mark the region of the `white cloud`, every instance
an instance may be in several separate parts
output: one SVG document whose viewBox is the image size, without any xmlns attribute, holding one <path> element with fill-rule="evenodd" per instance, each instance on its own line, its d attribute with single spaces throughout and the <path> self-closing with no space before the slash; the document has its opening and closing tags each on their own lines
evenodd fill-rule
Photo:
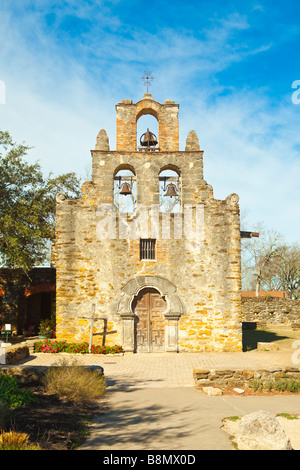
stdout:
<svg viewBox="0 0 300 470">
<path fill-rule="evenodd" d="M 186 117 L 184 124 L 185 135 L 191 129 L 195 129 L 198 135 L 201 147 L 204 151 L 204 176 L 208 183 L 213 185 L 215 198 L 224 199 L 231 192 L 237 192 L 240 197 L 240 207 L 248 213 L 249 224 L 253 224 L 263 219 L 269 227 L 283 233 L 290 241 L 299 239 L 300 221 L 298 215 L 300 211 L 300 152 L 296 149 L 300 142 L 298 118 L 300 110 L 294 106 L 284 103 L 280 106 L 275 108 L 263 97 L 257 97 L 254 93 L 249 91 L 241 95 L 237 93 L 225 98 L 220 98 L 213 104 L 208 104 L 204 99 L 194 111 L 192 118 Z"/>
<path fill-rule="evenodd" d="M 252 28 L 248 18 L 240 14 L 230 15 L 218 22 L 211 23 L 202 32 L 176 28 L 162 28 L 158 35 L 131 25 L 123 25 L 118 15 L 110 15 L 108 3 L 99 9 L 97 20 L 81 38 L 68 41 L 54 33 L 68 13 L 82 19 L 90 19 L 90 3 L 67 2 L 68 11 L 56 9 L 52 32 L 44 29 L 42 21 L 44 2 L 35 1 L 38 10 L 30 15 L 13 18 L 1 6 L 0 59 L 0 79 L 6 84 L 6 105 L 0 105 L 0 128 L 10 131 L 14 139 L 35 147 L 28 158 L 40 159 L 43 170 L 58 173 L 74 171 L 82 175 L 91 161 L 90 150 L 94 145 L 98 131 L 103 127 L 107 131 L 112 149 L 115 149 L 115 104 L 124 98 L 141 99 L 144 89 L 140 78 L 150 62 L 155 81 L 151 90 L 155 99 L 162 102 L 168 97 L 180 104 L 180 147 L 184 150 L 186 137 L 190 129 L 196 129 L 204 155 L 204 177 L 214 188 L 215 197 L 223 199 L 232 192 L 239 193 L 241 208 L 249 212 L 249 223 L 264 219 L 266 224 L 291 238 L 297 238 L 300 231 L 298 216 L 300 208 L 299 107 L 293 105 L 289 96 L 285 102 L 275 105 L 265 98 L 264 90 L 236 90 L 233 83 L 225 97 L 223 87 L 216 77 L 216 73 L 229 68 L 231 64 L 245 60 L 248 56 L 259 55 L 275 45 L 271 42 L 239 41 L 239 34 Z M 104 28 L 105 23 L 109 18 L 108 29 Z"/>
</svg>

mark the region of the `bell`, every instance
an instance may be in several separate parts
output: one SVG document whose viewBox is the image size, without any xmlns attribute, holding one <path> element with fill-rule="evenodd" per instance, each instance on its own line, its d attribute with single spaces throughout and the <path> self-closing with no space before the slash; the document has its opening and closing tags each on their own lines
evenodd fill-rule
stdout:
<svg viewBox="0 0 300 470">
<path fill-rule="evenodd" d="M 147 129 L 147 132 L 142 135 L 140 139 L 141 146 L 148 147 L 156 146 L 158 142 L 156 137 L 155 134 L 154 134 Z"/>
<path fill-rule="evenodd" d="M 176 191 L 176 187 L 173 183 L 169 183 L 171 184 L 168 184 L 166 194 L 165 192 L 164 196 L 172 197 L 174 196 L 178 196 L 178 195 Z"/>
<path fill-rule="evenodd" d="M 126 181 L 124 184 L 123 182 L 122 188 L 119 194 L 126 195 L 124 196 L 132 194 L 129 184 Z"/>
</svg>

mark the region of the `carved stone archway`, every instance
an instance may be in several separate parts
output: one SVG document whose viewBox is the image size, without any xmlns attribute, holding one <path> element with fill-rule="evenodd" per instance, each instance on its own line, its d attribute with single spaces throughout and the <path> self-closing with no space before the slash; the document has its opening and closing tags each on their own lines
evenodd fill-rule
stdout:
<svg viewBox="0 0 300 470">
<path fill-rule="evenodd" d="M 166 279 L 158 276 L 146 275 L 131 279 L 122 289 L 122 293 L 121 298 L 118 304 L 118 313 L 122 320 L 122 345 L 125 351 L 130 352 L 135 352 L 135 339 L 134 324 L 135 316 L 132 310 L 132 302 L 134 297 L 138 295 L 139 291 L 147 287 L 157 289 L 161 295 L 165 298 L 167 305 L 167 309 L 164 315 L 166 323 L 165 351 L 178 352 L 178 321 L 183 312 L 183 306 L 176 292 L 176 286 Z"/>
</svg>

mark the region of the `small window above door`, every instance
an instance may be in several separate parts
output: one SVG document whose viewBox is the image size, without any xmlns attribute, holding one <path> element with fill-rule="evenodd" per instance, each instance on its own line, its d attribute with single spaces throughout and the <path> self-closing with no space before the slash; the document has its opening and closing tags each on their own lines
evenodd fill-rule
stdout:
<svg viewBox="0 0 300 470">
<path fill-rule="evenodd" d="M 140 260 L 156 260 L 156 239 L 140 239 Z"/>
</svg>

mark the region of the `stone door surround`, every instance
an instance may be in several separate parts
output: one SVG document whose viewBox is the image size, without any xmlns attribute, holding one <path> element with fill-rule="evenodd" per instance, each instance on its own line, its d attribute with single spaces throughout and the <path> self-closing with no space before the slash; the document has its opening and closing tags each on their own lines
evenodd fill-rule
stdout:
<svg viewBox="0 0 300 470">
<path fill-rule="evenodd" d="M 166 309 L 166 301 L 155 288 L 146 288 L 144 289 L 140 290 L 138 296 L 134 297 L 132 304 L 132 309 L 136 316 L 135 320 L 136 350 L 138 352 L 160 352 L 165 350 L 165 319 L 163 313 Z"/>
<path fill-rule="evenodd" d="M 183 306 L 176 292 L 176 286 L 167 279 L 153 275 L 137 276 L 130 280 L 122 289 L 121 298 L 118 305 L 118 313 L 122 320 L 122 345 L 125 351 L 130 352 L 136 352 L 136 341 L 134 327 L 135 315 L 132 310 L 132 302 L 134 297 L 138 295 L 139 291 L 145 288 L 152 288 L 157 289 L 161 296 L 165 298 L 167 304 L 167 308 L 164 315 L 166 321 L 165 336 L 165 351 L 178 352 L 178 323 L 179 319 L 183 313 Z"/>
</svg>

